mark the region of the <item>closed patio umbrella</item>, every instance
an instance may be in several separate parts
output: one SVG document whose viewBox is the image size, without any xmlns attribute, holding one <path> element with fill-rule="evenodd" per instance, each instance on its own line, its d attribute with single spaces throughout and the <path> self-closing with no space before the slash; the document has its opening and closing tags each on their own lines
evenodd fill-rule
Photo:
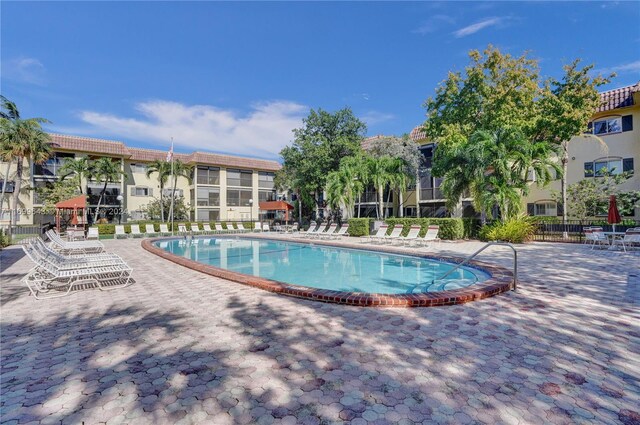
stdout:
<svg viewBox="0 0 640 425">
<path fill-rule="evenodd" d="M 621 219 L 618 208 L 617 209 L 617 204 L 615 195 L 611 195 L 610 197 L 608 213 L 608 223 L 613 225 L 613 230 L 615 233 L 615 224 L 620 223 Z"/>
</svg>

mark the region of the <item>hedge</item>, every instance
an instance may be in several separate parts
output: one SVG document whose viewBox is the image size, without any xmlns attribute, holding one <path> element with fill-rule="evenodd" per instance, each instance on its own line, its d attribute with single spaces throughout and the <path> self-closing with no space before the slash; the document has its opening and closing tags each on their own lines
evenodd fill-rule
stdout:
<svg viewBox="0 0 640 425">
<path fill-rule="evenodd" d="M 371 218 L 353 218 L 348 221 L 349 225 L 348 232 L 349 235 L 354 237 L 367 236 L 369 235 L 370 228 Z"/>
<path fill-rule="evenodd" d="M 465 226 L 462 218 L 389 218 L 384 221 L 390 226 L 402 225 L 404 228 L 402 234 L 405 237 L 408 233 L 411 225 L 418 224 L 421 226 L 420 236 L 423 237 L 426 232 L 429 225 L 439 225 L 439 236 L 441 239 L 450 240 L 463 239 L 465 236 Z M 468 227 L 470 231 L 472 227 L 470 223 Z"/>
<path fill-rule="evenodd" d="M 145 234 L 145 224 L 153 224 L 155 232 L 159 232 L 161 223 L 157 222 L 142 222 L 136 222 L 125 224 L 123 224 L 125 233 L 131 233 L 131 224 L 139 224 L 141 232 Z M 97 226 L 100 235 L 115 235 L 115 224 L 99 224 Z M 222 222 L 210 222 L 211 229 L 215 229 L 215 224 L 220 223 L 225 230 L 229 228 L 237 229 L 237 227 L 232 225 L 232 223 Z M 188 221 L 174 221 L 174 231 L 178 231 L 178 224 L 185 224 L 189 231 L 192 222 Z M 255 225 L 254 222 L 243 222 L 246 229 L 253 229 Z M 202 231 L 202 222 L 193 222 L 194 224 L 198 224 L 198 226 Z M 171 230 L 171 223 L 166 223 L 170 232 Z"/>
</svg>

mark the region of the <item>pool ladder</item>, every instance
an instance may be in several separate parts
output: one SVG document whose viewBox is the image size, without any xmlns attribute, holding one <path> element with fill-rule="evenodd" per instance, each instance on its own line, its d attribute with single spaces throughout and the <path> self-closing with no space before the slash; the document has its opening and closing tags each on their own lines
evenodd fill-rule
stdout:
<svg viewBox="0 0 640 425">
<path fill-rule="evenodd" d="M 486 249 L 492 246 L 498 245 L 501 246 L 506 246 L 512 249 L 513 253 L 514 262 L 513 263 L 513 282 L 511 290 L 515 291 L 517 288 L 517 250 L 511 244 L 507 243 L 494 241 L 488 243 L 474 253 L 467 257 L 460 263 L 450 270 L 438 278 L 434 279 L 431 283 L 427 288 L 427 289 L 432 286 L 438 281 L 442 280 L 458 269 L 466 264 Z"/>
</svg>

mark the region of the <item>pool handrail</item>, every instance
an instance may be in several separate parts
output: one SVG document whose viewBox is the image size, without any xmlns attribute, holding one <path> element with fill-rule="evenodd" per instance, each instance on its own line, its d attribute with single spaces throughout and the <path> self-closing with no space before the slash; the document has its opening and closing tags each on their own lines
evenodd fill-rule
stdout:
<svg viewBox="0 0 640 425">
<path fill-rule="evenodd" d="M 462 262 L 458 264 L 453 268 L 438 278 L 434 278 L 427 288 L 435 284 L 435 282 L 443 279 L 467 263 L 486 249 L 493 245 L 507 246 L 513 250 L 514 255 L 513 276 L 513 280 L 512 289 L 514 292 L 517 288 L 517 251 L 513 245 L 508 243 L 496 241 L 493 241 L 486 244 L 478 250 L 469 256 L 465 258 Z"/>
</svg>

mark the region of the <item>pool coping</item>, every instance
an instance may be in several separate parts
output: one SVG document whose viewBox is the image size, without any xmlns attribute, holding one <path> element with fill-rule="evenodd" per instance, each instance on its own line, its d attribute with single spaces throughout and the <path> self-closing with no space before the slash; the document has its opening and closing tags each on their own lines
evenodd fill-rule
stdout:
<svg viewBox="0 0 640 425">
<path fill-rule="evenodd" d="M 464 288 L 435 292 L 412 294 L 383 294 L 335 291 L 301 286 L 248 275 L 223 269 L 205 264 L 170 253 L 154 245 L 158 241 L 174 240 L 183 238 L 174 236 L 141 240 L 141 245 L 145 250 L 182 266 L 210 275 L 282 295 L 318 301 L 365 307 L 425 307 L 461 304 L 490 297 L 511 290 L 513 282 L 513 272 L 506 268 L 475 260 L 469 261 L 465 266 L 478 269 L 489 274 L 490 278 L 483 282 Z M 398 250 L 391 246 L 352 244 L 333 244 L 329 241 L 316 240 L 310 241 L 304 239 L 293 241 L 289 238 L 284 238 L 270 235 L 266 237 L 246 234 L 227 235 L 236 238 L 249 238 L 301 243 L 309 242 L 318 245 L 378 252 L 438 260 L 456 264 L 462 262 L 465 258 L 427 253 L 414 253 Z M 217 235 L 206 235 L 205 237 L 214 237 Z"/>
</svg>

